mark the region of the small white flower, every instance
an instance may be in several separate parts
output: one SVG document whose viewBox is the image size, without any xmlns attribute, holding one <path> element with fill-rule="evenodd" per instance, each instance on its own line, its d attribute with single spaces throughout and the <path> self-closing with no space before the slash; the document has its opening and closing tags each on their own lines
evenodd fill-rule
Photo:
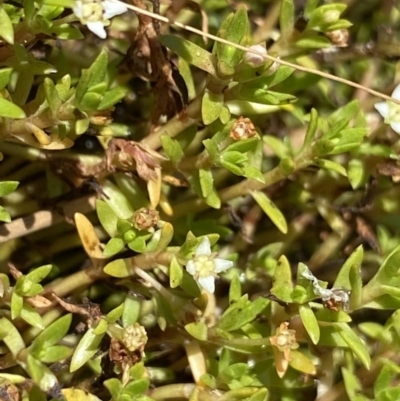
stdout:
<svg viewBox="0 0 400 401">
<path fill-rule="evenodd" d="M 211 252 L 210 242 L 207 236 L 205 236 L 195 252 L 195 257 L 186 264 L 186 271 L 190 274 L 197 280 L 200 286 L 212 294 L 215 289 L 215 279 L 216 275 L 229 269 L 233 266 L 233 262 L 231 261 L 218 258 L 215 258 L 216 254 Z"/>
<path fill-rule="evenodd" d="M 400 105 L 389 101 L 384 102 L 379 102 L 374 105 L 375 109 L 379 112 L 384 119 L 385 123 L 390 124 L 391 128 L 397 133 L 400 134 Z M 391 97 L 396 100 L 400 100 L 400 83 L 394 90 Z"/>
<path fill-rule="evenodd" d="M 115 2 L 111 0 L 76 0 L 73 9 L 74 14 L 79 18 L 81 23 L 88 26 L 91 31 L 104 40 L 107 35 L 104 27 L 110 25 L 109 19 L 125 12 L 129 9 L 121 2 Z"/>
</svg>

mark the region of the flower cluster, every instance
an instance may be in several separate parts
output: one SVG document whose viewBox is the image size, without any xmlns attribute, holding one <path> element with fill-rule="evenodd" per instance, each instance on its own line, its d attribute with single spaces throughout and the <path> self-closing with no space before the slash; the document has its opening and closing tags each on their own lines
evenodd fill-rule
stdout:
<svg viewBox="0 0 400 401">
<path fill-rule="evenodd" d="M 127 11 L 129 9 L 121 2 L 115 2 L 111 0 L 75 0 L 73 11 L 83 25 L 87 25 L 90 30 L 100 38 L 105 39 L 107 35 L 104 27 L 110 25 L 110 19 Z"/>
<path fill-rule="evenodd" d="M 186 265 L 186 271 L 190 274 L 197 280 L 201 287 L 211 293 L 213 293 L 215 289 L 215 279 L 218 273 L 226 271 L 232 267 L 233 263 L 232 261 L 216 258 L 216 254 L 211 252 L 211 247 L 209 239 L 206 235 L 196 250 L 193 260 L 189 260 Z"/>
</svg>

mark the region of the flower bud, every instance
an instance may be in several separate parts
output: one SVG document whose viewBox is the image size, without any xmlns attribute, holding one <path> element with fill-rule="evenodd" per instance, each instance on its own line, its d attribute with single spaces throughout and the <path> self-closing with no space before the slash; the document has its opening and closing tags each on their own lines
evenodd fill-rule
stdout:
<svg viewBox="0 0 400 401">
<path fill-rule="evenodd" d="M 340 17 L 340 11 L 338 10 L 329 10 L 324 13 L 323 18 L 324 23 L 328 24 L 332 24 L 338 21 Z"/>
<path fill-rule="evenodd" d="M 249 64 L 254 67 L 259 67 L 265 63 L 265 58 L 258 54 L 253 53 L 249 51 L 245 53 L 244 59 L 245 63 Z M 253 45 L 248 49 L 256 51 L 266 56 L 267 52 L 267 51 L 265 47 L 261 45 Z"/>
</svg>

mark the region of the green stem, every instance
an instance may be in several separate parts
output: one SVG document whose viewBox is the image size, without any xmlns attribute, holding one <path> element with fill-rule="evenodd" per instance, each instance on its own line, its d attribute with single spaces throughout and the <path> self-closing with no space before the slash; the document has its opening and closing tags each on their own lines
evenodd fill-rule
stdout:
<svg viewBox="0 0 400 401">
<path fill-rule="evenodd" d="M 240 196 L 248 195 L 250 192 L 264 189 L 286 178 L 287 176 L 279 166 L 278 166 L 264 174 L 264 184 L 258 181 L 246 179 L 239 183 L 219 191 L 219 196 L 222 203 L 227 202 Z M 173 217 L 178 218 L 190 213 L 204 210 L 208 207 L 204 200 L 199 198 L 195 198 L 178 204 L 174 207 L 174 212 Z M 294 161 L 294 172 L 295 172 L 311 165 L 317 155 L 317 150 L 315 147 L 311 147 L 300 154 Z"/>
<path fill-rule="evenodd" d="M 201 98 L 196 98 L 187 108 L 184 116 L 178 115 L 173 118 L 166 124 L 160 129 L 156 131 L 144 138 L 140 143 L 153 149 L 158 149 L 161 145 L 161 139 L 160 139 L 162 135 L 167 135 L 171 137 L 175 137 L 176 136 L 185 129 L 195 124 L 199 118 L 201 107 Z"/>
<path fill-rule="evenodd" d="M 91 266 L 86 269 L 75 273 L 67 277 L 63 277 L 62 279 L 58 279 L 46 286 L 45 289 L 46 292 L 54 292 L 57 296 L 62 297 L 67 295 L 79 288 L 84 288 L 88 286 L 100 278 L 104 278 L 108 277 L 107 275 L 98 269 Z"/>
<path fill-rule="evenodd" d="M 218 392 L 205 389 L 206 390 L 202 390 L 195 385 L 196 384 L 183 383 L 181 384 L 173 384 L 160 387 L 154 389 L 149 391 L 148 394 L 151 398 L 157 401 L 167 400 L 184 399 L 189 399 L 194 391 L 198 390 L 198 401 L 219 401 L 221 394 Z"/>
</svg>

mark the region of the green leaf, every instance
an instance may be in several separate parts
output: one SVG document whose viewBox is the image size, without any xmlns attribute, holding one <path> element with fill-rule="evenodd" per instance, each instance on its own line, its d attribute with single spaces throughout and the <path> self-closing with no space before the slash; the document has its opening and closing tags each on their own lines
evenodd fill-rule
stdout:
<svg viewBox="0 0 400 401">
<path fill-rule="evenodd" d="M 18 181 L 2 181 L 4 182 L 0 182 L 0 197 L 6 196 L 7 195 L 13 192 L 18 187 L 19 183 Z"/>
<path fill-rule="evenodd" d="M 41 350 L 52 346 L 56 344 L 67 334 L 71 324 L 72 320 L 72 314 L 67 314 L 58 319 L 47 327 L 36 337 L 32 344 L 32 350 L 33 356 L 37 357 L 36 353 Z"/>
<path fill-rule="evenodd" d="M 304 15 L 308 20 L 310 13 L 311 13 L 317 8 L 319 1 L 320 0 L 307 0 L 306 4 L 304 8 Z"/>
<path fill-rule="evenodd" d="M 262 183 L 265 183 L 265 179 L 264 176 L 261 171 L 257 168 L 253 166 L 249 165 L 245 165 L 243 168 L 243 175 L 248 178 L 251 179 L 255 180 Z"/>
<path fill-rule="evenodd" d="M 244 175 L 244 170 L 240 167 L 235 164 L 225 160 L 224 159 L 222 156 L 220 162 L 221 166 L 230 171 L 234 174 L 240 176 Z"/>
<path fill-rule="evenodd" d="M 318 343 L 320 336 L 320 331 L 319 327 L 318 322 L 314 313 L 311 308 L 307 305 L 302 305 L 300 306 L 299 307 L 299 312 L 300 316 L 305 328 L 313 343 L 316 344 Z"/>
<path fill-rule="evenodd" d="M 23 320 L 24 320 L 29 324 L 34 327 L 38 328 L 38 329 L 42 330 L 46 327 L 43 324 L 43 323 L 42 319 L 39 313 L 30 305 L 26 302 L 24 302 L 23 309 L 22 307 L 20 315 Z"/>
<path fill-rule="evenodd" d="M 271 91 L 258 88 L 252 91 L 251 88 L 245 86 L 246 89 L 241 91 L 239 94 L 239 99 L 253 102 L 266 105 L 280 105 L 285 104 L 292 103 L 298 99 L 294 96 L 289 94 Z"/>
<path fill-rule="evenodd" d="M 260 140 L 259 138 L 255 137 L 238 141 L 234 142 L 228 146 L 224 149 L 224 152 L 228 152 L 233 151 L 244 153 L 248 152 L 256 148 L 257 145 Z"/>
<path fill-rule="evenodd" d="M 66 8 L 72 8 L 74 5 L 74 1 L 72 0 L 43 0 L 43 4 L 47 5 L 58 6 Z"/>
<path fill-rule="evenodd" d="M 92 87 L 95 88 L 97 84 L 103 85 L 105 80 L 107 69 L 108 62 L 108 58 L 107 54 L 105 50 L 103 50 L 96 59 L 93 63 L 90 68 L 82 71 L 81 76 L 76 87 L 75 98 L 82 109 L 82 101 L 86 108 L 87 107 L 91 107 L 95 110 L 100 103 L 102 99 L 101 94 L 94 92 L 88 93 Z M 86 100 L 83 102 L 83 99 L 86 95 Z"/>
<path fill-rule="evenodd" d="M 70 373 L 74 372 L 84 365 L 88 361 L 98 352 L 101 341 L 105 334 L 106 333 L 98 334 L 94 333 L 95 329 L 93 327 L 89 327 L 89 328 L 81 339 L 76 347 L 71 361 L 70 368 Z"/>
<path fill-rule="evenodd" d="M 310 114 L 310 119 L 302 147 L 302 150 L 306 149 L 310 146 L 311 146 L 314 141 L 317 130 L 318 124 L 318 112 L 313 108 L 312 107 Z"/>
<path fill-rule="evenodd" d="M 132 241 L 131 241 L 127 244 L 130 249 L 138 253 L 144 253 L 146 250 L 146 241 L 145 237 L 141 236 L 138 237 L 137 237 Z"/>
<path fill-rule="evenodd" d="M 3 98 L 0 98 L 0 117 L 19 119 L 25 118 L 26 116 L 25 112 L 19 107 L 13 103 Z"/>
<path fill-rule="evenodd" d="M 374 384 L 374 395 L 376 400 L 378 400 L 380 395 L 384 392 L 391 387 L 391 383 L 392 383 L 396 375 L 396 373 L 390 365 L 384 365 L 381 370 Z"/>
<path fill-rule="evenodd" d="M 274 272 L 273 281 L 273 285 L 271 289 L 271 293 L 279 299 L 283 301 L 288 303 L 292 302 L 292 294 L 293 290 L 292 275 L 291 268 L 288 260 L 283 254 L 279 259 Z"/>
<path fill-rule="evenodd" d="M 121 382 L 117 379 L 116 378 L 112 378 L 104 381 L 103 384 L 107 389 L 115 400 L 119 399 L 120 395 L 120 394 L 122 391 L 122 386 Z"/>
<path fill-rule="evenodd" d="M 5 344 L 8 348 L 14 357 L 17 357 L 18 353 L 25 348 L 25 344 L 18 330 L 7 318 L 4 317 L 0 319 L 0 338 Z"/>
<path fill-rule="evenodd" d="M 184 155 L 183 150 L 181 146 L 177 140 L 172 138 L 168 135 L 162 135 L 161 138 L 161 143 L 164 150 L 169 159 L 174 163 L 178 163 L 183 157 Z"/>
<path fill-rule="evenodd" d="M 250 25 L 245 7 L 240 6 L 234 14 L 230 14 L 223 22 L 217 34 L 217 36 L 236 44 L 246 45 L 247 43 L 250 30 Z M 218 42 L 216 42 L 214 46 L 219 63 L 222 63 L 228 67 L 232 68 L 232 74 L 234 73 L 234 67 L 243 59 L 244 52 L 230 45 L 228 45 Z M 231 74 L 222 74 L 225 75 L 231 75 Z"/>
<path fill-rule="evenodd" d="M 94 111 L 98 109 L 100 104 L 103 97 L 102 95 L 95 92 L 86 92 L 83 96 L 79 104 L 80 109 L 83 111 Z"/>
<path fill-rule="evenodd" d="M 214 181 L 213 176 L 211 170 L 200 169 L 199 172 L 199 178 L 202 195 L 205 198 L 210 195 L 214 187 Z"/>
<path fill-rule="evenodd" d="M 269 393 L 267 389 L 265 388 L 261 388 L 254 394 L 250 397 L 249 396 L 248 401 L 267 401 L 269 398 Z"/>
<path fill-rule="evenodd" d="M 175 288 L 179 286 L 181 284 L 183 276 L 183 269 L 181 264 L 177 261 L 176 257 L 173 257 L 170 264 L 169 269 L 170 284 L 171 288 Z"/>
<path fill-rule="evenodd" d="M 99 105 L 98 106 L 98 110 L 106 110 L 112 107 L 113 106 L 125 97 L 128 91 L 127 88 L 121 87 L 122 86 L 117 86 L 113 88 L 104 93 L 104 95 Z"/>
<path fill-rule="evenodd" d="M 108 323 L 114 323 L 118 321 L 121 317 L 123 313 L 124 308 L 124 304 L 121 303 L 121 304 L 107 313 L 104 320 Z M 106 327 L 107 329 L 107 325 L 105 325 Z"/>
<path fill-rule="evenodd" d="M 203 322 L 199 321 L 200 322 L 196 322 L 190 323 L 185 325 L 185 330 L 191 335 L 198 340 L 202 341 L 206 341 L 208 337 L 208 329 L 207 325 Z"/>
<path fill-rule="evenodd" d="M 11 68 L 1 68 L 0 71 L 0 91 L 4 89 L 8 84 L 10 80 L 13 69 Z"/>
<path fill-rule="evenodd" d="M 207 90 L 206 90 L 203 96 L 201 109 L 202 119 L 205 125 L 209 125 L 218 119 L 220 115 L 223 105 L 224 98 L 223 94 L 216 94 Z"/>
<path fill-rule="evenodd" d="M 363 259 L 364 254 L 362 244 L 356 248 L 348 258 L 341 268 L 339 272 L 333 285 L 333 287 L 341 287 L 344 289 L 351 290 L 350 275 L 350 271 L 353 265 L 360 270 Z"/>
<path fill-rule="evenodd" d="M 378 271 L 372 279 L 366 285 L 363 290 L 366 293 L 372 293 L 376 296 L 382 295 L 381 288 L 382 285 L 385 285 L 393 287 L 400 287 L 400 245 L 391 252 L 385 260 L 380 267 Z"/>
<path fill-rule="evenodd" d="M 345 323 L 336 323 L 335 325 L 338 329 L 338 331 L 343 340 L 347 343 L 349 347 L 359 359 L 366 369 L 370 369 L 371 359 L 367 348 L 358 335 Z"/>
<path fill-rule="evenodd" d="M 5 10 L 3 6 L 1 6 L 0 9 L 0 35 L 4 40 L 10 44 L 14 44 L 14 31 L 12 22 L 9 16 Z"/>
<path fill-rule="evenodd" d="M 71 356 L 73 352 L 73 349 L 68 347 L 64 345 L 56 345 L 43 349 L 43 350 L 38 359 L 42 362 L 45 363 L 53 363 L 65 360 Z"/>
<path fill-rule="evenodd" d="M 247 305 L 243 305 L 243 300 L 247 298 L 247 294 L 240 299 L 226 310 L 217 324 L 218 328 L 227 331 L 232 331 L 236 330 L 253 321 L 259 313 L 261 313 L 270 301 L 264 298 L 258 298 L 253 302 L 248 301 Z"/>
<path fill-rule="evenodd" d="M 361 264 L 352 264 L 349 274 L 350 283 L 351 287 L 350 300 L 350 309 L 355 310 L 362 306 L 362 281 L 361 268 Z"/>
<path fill-rule="evenodd" d="M 266 76 L 262 76 L 254 79 L 241 85 L 239 93 L 243 96 L 249 97 L 252 94 L 259 90 L 266 90 L 284 81 L 292 75 L 295 70 L 293 68 L 285 66 L 280 66 L 274 74 Z"/>
<path fill-rule="evenodd" d="M 347 8 L 346 4 L 340 3 L 334 3 L 321 6 L 315 9 L 309 14 L 309 18 L 307 26 L 307 29 L 313 29 L 319 31 L 323 31 L 329 28 L 335 24 L 339 19 L 342 12 Z"/>
<path fill-rule="evenodd" d="M 131 266 L 131 261 L 128 257 L 127 259 L 118 259 L 111 262 L 107 264 L 104 268 L 104 272 L 109 275 L 115 277 L 122 278 L 127 277 L 131 274 L 130 272 L 132 267 Z"/>
<path fill-rule="evenodd" d="M 130 295 L 129 292 L 124 301 L 123 307 L 124 305 L 121 321 L 122 319 L 122 326 L 125 328 L 137 322 L 140 316 L 141 304 L 141 303 L 136 296 Z"/>
<path fill-rule="evenodd" d="M 328 322 L 332 323 L 339 322 L 344 323 L 348 323 L 352 321 L 351 317 L 345 312 L 340 310 L 338 311 L 332 311 L 324 308 L 319 310 L 315 312 L 315 315 L 318 321 Z"/>
<path fill-rule="evenodd" d="M 221 156 L 221 160 L 237 165 L 241 165 L 242 164 L 248 160 L 247 156 L 241 152 L 237 151 L 224 151 Z"/>
<path fill-rule="evenodd" d="M 293 30 L 294 26 L 294 4 L 293 0 L 282 0 L 281 2 L 281 6 L 279 22 L 281 32 L 282 36 L 287 36 L 291 34 Z"/>
<path fill-rule="evenodd" d="M 187 62 L 206 72 L 211 75 L 216 76 L 216 63 L 215 56 L 210 53 L 199 46 L 195 44 L 190 41 L 175 35 L 159 35 L 158 40 L 165 46 L 169 48 L 179 56 Z"/>
<path fill-rule="evenodd" d="M 302 49 L 318 49 L 329 48 L 332 46 L 331 42 L 328 38 L 323 36 L 319 36 L 318 34 L 313 34 L 309 35 L 305 35 L 298 40 L 296 42 L 296 46 Z"/>
<path fill-rule="evenodd" d="M 291 350 L 290 354 L 290 358 L 289 365 L 293 368 L 297 370 L 306 374 L 315 375 L 316 373 L 316 368 L 310 358 L 305 355 L 302 353 L 296 350 Z"/>
<path fill-rule="evenodd" d="M 95 60 L 91 65 L 89 69 L 88 69 L 90 76 L 87 86 L 91 91 L 93 87 L 99 84 L 104 84 L 105 79 L 107 71 L 108 61 L 108 56 L 106 50 L 103 49 Z"/>
<path fill-rule="evenodd" d="M 0 206 L 0 221 L 7 223 L 11 222 L 11 217 L 9 213 L 3 208 L 5 207 Z"/>
<path fill-rule="evenodd" d="M 341 165 L 340 164 L 330 160 L 324 159 L 317 159 L 315 163 L 318 166 L 325 169 L 333 171 L 345 177 L 347 176 L 347 173 L 345 168 Z"/>
<path fill-rule="evenodd" d="M 271 220 L 275 225 L 283 234 L 287 233 L 288 229 L 285 217 L 282 213 L 276 206 L 267 196 L 264 192 L 258 191 L 252 191 L 251 194 L 257 203 Z"/>
<path fill-rule="evenodd" d="M 16 319 L 20 314 L 23 307 L 23 297 L 20 295 L 15 291 L 13 291 L 11 299 L 11 316 L 12 320 Z"/>
<path fill-rule="evenodd" d="M 105 180 L 102 184 L 102 189 L 107 196 L 104 200 L 111 208 L 117 216 L 118 218 L 123 219 L 127 219 L 133 216 L 134 210 L 127 197 L 118 187 L 109 180 Z"/>
<path fill-rule="evenodd" d="M 73 388 L 64 388 L 61 390 L 63 397 L 66 401 L 101 401 L 98 397 L 84 390 L 71 387 Z M 127 401 L 129 400 L 124 400 L 121 398 L 119 398 L 119 401 Z M 37 400 L 33 400 L 31 401 L 35 401 Z"/>
<path fill-rule="evenodd" d="M 97 199 L 96 202 L 96 212 L 101 224 L 111 238 L 117 234 L 117 226 L 118 218 L 111 207 L 105 202 L 101 200 Z"/>
<path fill-rule="evenodd" d="M 47 102 L 54 117 L 57 116 L 58 109 L 59 109 L 62 103 L 62 102 L 59 96 L 54 83 L 51 79 L 46 77 L 43 86 Z"/>
<path fill-rule="evenodd" d="M 118 237 L 114 237 L 109 240 L 105 247 L 103 251 L 104 258 L 108 258 L 117 254 L 122 250 L 123 250 L 125 246 L 125 242 L 122 238 Z"/>
<path fill-rule="evenodd" d="M 215 188 L 213 188 L 210 194 L 205 198 L 205 202 L 210 206 L 216 209 L 219 209 L 221 206 L 221 201 L 219 196 L 218 193 Z"/>
<path fill-rule="evenodd" d="M 126 385 L 123 391 L 124 396 L 125 394 L 129 396 L 129 399 L 133 399 L 131 398 L 134 397 L 134 399 L 139 399 L 137 398 L 136 397 L 145 393 L 149 390 L 150 380 L 147 378 L 143 378 L 136 380 Z"/>
<path fill-rule="evenodd" d="M 358 379 L 357 376 L 348 369 L 344 367 L 343 366 L 342 371 L 343 379 L 346 391 L 347 394 L 350 400 L 351 401 L 360 401 L 357 397 L 362 390 L 362 388 L 361 384 Z"/>
<path fill-rule="evenodd" d="M 229 295 L 229 303 L 232 304 L 232 303 L 237 301 L 242 296 L 241 285 L 239 277 L 240 276 L 234 275 L 232 279 L 230 284 Z"/>
<path fill-rule="evenodd" d="M 53 267 L 53 265 L 49 264 L 50 265 L 46 265 L 36 268 L 25 276 L 25 280 L 35 284 L 39 283 L 49 274 Z"/>
<path fill-rule="evenodd" d="M 365 180 L 366 171 L 365 170 L 364 162 L 360 159 L 359 159 L 354 158 L 349 161 L 348 165 L 347 174 L 349 181 L 353 189 L 354 190 L 359 188 Z"/>
<path fill-rule="evenodd" d="M 334 144 L 334 149 L 329 154 L 337 154 L 346 152 L 350 150 L 357 149 L 360 145 L 364 137 L 367 133 L 367 129 L 362 127 L 356 128 L 350 128 L 342 130 L 336 135 L 334 137 L 330 137 L 330 141 Z"/>
<path fill-rule="evenodd" d="M 42 391 L 49 392 L 55 388 L 58 388 L 60 385 L 56 377 L 51 370 L 44 365 L 40 361 L 28 354 L 27 357 L 27 370 L 29 374 L 35 383 L 39 386 Z"/>
</svg>

